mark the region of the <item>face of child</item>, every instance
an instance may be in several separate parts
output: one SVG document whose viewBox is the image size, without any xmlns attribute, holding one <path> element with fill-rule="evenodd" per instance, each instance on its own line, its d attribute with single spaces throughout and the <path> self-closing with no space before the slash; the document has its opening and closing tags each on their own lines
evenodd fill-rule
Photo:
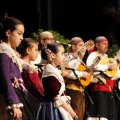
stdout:
<svg viewBox="0 0 120 120">
<path fill-rule="evenodd" d="M 17 25 L 15 30 L 12 32 L 11 33 L 8 29 L 7 33 L 8 39 L 8 43 L 13 49 L 19 46 L 19 45 L 23 39 L 24 27 L 24 26 L 20 24 L 18 25 Z"/>
<path fill-rule="evenodd" d="M 55 58 L 53 60 L 54 64 L 56 65 L 54 66 L 62 65 L 64 60 L 64 47 L 63 46 L 59 46 L 58 49 L 58 51 L 56 55 L 55 53 Z"/>
<path fill-rule="evenodd" d="M 32 45 L 34 46 L 31 48 L 29 48 L 29 54 L 28 52 L 29 57 L 29 61 L 33 61 L 36 60 L 36 59 L 38 55 L 38 44 L 34 43 Z"/>
</svg>

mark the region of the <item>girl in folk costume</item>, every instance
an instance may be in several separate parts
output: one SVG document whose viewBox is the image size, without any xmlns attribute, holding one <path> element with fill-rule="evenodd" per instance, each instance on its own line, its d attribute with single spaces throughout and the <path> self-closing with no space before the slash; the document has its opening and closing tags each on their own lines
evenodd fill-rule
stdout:
<svg viewBox="0 0 120 120">
<path fill-rule="evenodd" d="M 22 64 L 23 68 L 22 72 L 22 76 L 26 87 L 29 92 L 35 97 L 39 100 L 41 101 L 42 100 L 44 96 L 44 92 L 41 79 L 40 80 L 42 72 L 39 70 L 37 66 L 36 66 L 32 63 L 29 61 L 33 61 L 37 58 L 38 52 L 38 42 L 34 40 L 31 38 L 24 38 L 23 40 L 17 49 L 21 55 L 22 61 L 23 59 Z"/>
<path fill-rule="evenodd" d="M 77 116 L 75 112 L 73 110 L 70 105 L 70 97 L 65 95 L 65 85 L 63 77 L 61 75 L 61 69 L 60 71 L 57 67 L 58 65 L 62 65 L 64 58 L 64 48 L 62 44 L 58 43 L 48 43 L 46 47 L 42 49 L 42 55 L 41 53 L 43 60 L 45 60 L 49 62 L 45 65 L 42 76 L 42 81 L 46 98 L 46 104 L 48 104 L 48 101 L 52 102 L 52 107 L 53 105 L 52 111 L 51 109 L 47 107 L 46 109 L 45 115 L 42 115 L 43 110 L 44 112 L 44 107 L 43 109 L 39 109 L 38 115 L 38 119 L 41 120 L 54 120 L 52 119 L 59 120 L 72 120 L 77 118 Z M 54 109 L 57 109 L 59 113 L 54 112 L 57 111 Z M 48 110 L 50 114 L 48 116 Z M 43 118 L 42 116 L 47 116 Z M 58 116 L 56 117 L 57 114 L 60 116 Z M 61 118 L 60 113 L 62 116 Z"/>
<path fill-rule="evenodd" d="M 93 75 L 94 73 L 93 79 L 91 79 L 91 84 L 92 88 L 91 92 L 91 96 L 94 103 L 95 104 L 91 104 L 88 106 L 89 112 L 89 118 L 88 116 L 87 120 L 117 120 L 118 118 L 117 113 L 116 98 L 115 93 L 114 95 L 115 80 L 117 80 L 120 76 L 119 64 L 118 64 L 118 68 L 117 69 L 115 68 L 116 64 L 116 62 L 109 62 L 109 59 L 106 53 L 108 50 L 108 44 L 109 46 L 108 40 L 106 37 L 102 36 L 99 36 L 95 38 L 95 41 L 96 49 L 94 52 L 90 53 L 88 57 L 86 62 L 87 66 L 91 66 L 92 65 L 94 60 L 97 56 L 101 56 L 101 60 L 99 62 L 94 68 L 96 71 L 102 71 L 100 72 L 95 72 L 94 70 Z M 110 71 L 111 71 L 112 74 L 112 70 L 116 69 L 116 71 L 115 75 L 112 75 L 106 73 Z M 118 58 L 118 63 L 119 63 L 120 60 L 120 58 Z"/>
<path fill-rule="evenodd" d="M 24 83 L 21 76 L 22 69 L 22 65 L 21 60 L 16 54 L 16 46 L 17 48 L 23 39 L 24 27 L 23 23 L 19 20 L 13 17 L 8 17 L 4 19 L 3 20 L 1 24 L 2 25 L 1 38 L 2 42 L 0 44 L 0 120 L 34 120 L 36 119 L 33 109 L 32 111 L 31 100 L 35 100 L 34 97 L 29 94 L 24 85 Z"/>
<path fill-rule="evenodd" d="M 66 84 L 66 94 L 70 96 L 71 98 L 71 105 L 73 109 L 76 113 L 78 115 L 78 119 L 76 120 L 83 120 L 85 112 L 85 101 L 84 88 L 83 90 L 84 86 L 82 85 L 81 87 L 80 84 L 81 84 L 79 80 L 80 85 L 79 83 L 78 85 L 78 81 L 73 71 L 72 70 L 68 71 L 65 70 L 65 72 L 63 69 L 62 74 L 65 78 Z M 76 74 L 78 78 L 82 78 L 81 77 L 85 78 L 89 77 L 89 73 L 85 71 L 80 71 L 76 69 L 78 69 L 80 64 L 81 64 L 81 60 L 82 60 L 85 54 L 86 50 L 84 42 L 82 38 L 78 37 L 73 37 L 70 41 L 71 47 L 71 51 L 67 53 L 65 53 L 65 62 L 68 61 L 68 67 L 72 68 L 74 69 Z M 70 62 L 69 60 L 70 58 Z"/>
</svg>

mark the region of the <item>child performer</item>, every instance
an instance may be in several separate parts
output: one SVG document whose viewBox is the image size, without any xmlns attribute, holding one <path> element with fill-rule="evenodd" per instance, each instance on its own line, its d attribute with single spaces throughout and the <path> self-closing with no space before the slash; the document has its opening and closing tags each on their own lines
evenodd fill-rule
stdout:
<svg viewBox="0 0 120 120">
<path fill-rule="evenodd" d="M 22 69 L 22 65 L 21 60 L 16 54 L 16 46 L 17 48 L 23 39 L 24 27 L 23 23 L 19 20 L 13 17 L 7 17 L 3 19 L 0 25 L 1 25 L 2 31 L 0 32 L 1 34 L 1 38 L 2 42 L 0 44 L 0 120 L 23 120 L 36 120 L 36 118 L 34 112 L 32 108 L 31 103 L 33 96 L 29 96 L 29 92 L 26 89 L 24 85 L 24 83 L 21 76 Z"/>
<path fill-rule="evenodd" d="M 44 92 L 41 80 L 40 78 L 41 76 L 40 77 L 41 72 L 38 68 L 37 66 L 36 66 L 32 63 L 29 61 L 33 61 L 37 58 L 38 52 L 38 42 L 34 40 L 31 38 L 24 38 L 17 50 L 18 50 L 18 51 L 21 55 L 21 57 L 23 61 L 23 67 L 22 76 L 26 87 L 29 92 L 35 97 L 39 100 L 43 100 L 42 99 L 44 96 Z"/>
<path fill-rule="evenodd" d="M 48 62 L 44 68 L 42 76 L 42 81 L 46 98 L 47 101 L 49 101 L 53 102 L 54 108 L 51 110 L 53 110 L 57 108 L 60 112 L 62 114 L 63 118 L 62 120 L 72 120 L 77 118 L 77 116 L 75 112 L 73 110 L 70 105 L 70 97 L 65 95 L 65 85 L 63 77 L 61 76 L 61 72 L 57 67 L 58 65 L 62 65 L 64 58 L 64 48 L 62 44 L 58 43 L 48 43 L 46 47 L 42 49 L 41 53 L 42 57 L 42 59 L 48 61 Z M 51 111 L 53 114 L 49 114 L 44 120 L 54 120 L 51 118 L 53 118 L 56 120 L 61 120 L 59 116 L 56 119 L 55 118 L 56 114 L 55 114 Z M 40 111 L 38 113 L 38 120 L 39 120 L 43 119 L 41 117 L 42 109 L 40 109 Z M 50 109 L 46 108 L 47 110 L 45 111 L 50 111 Z M 43 113 L 46 114 L 48 113 Z M 46 103 L 47 105 L 47 102 Z"/>
</svg>

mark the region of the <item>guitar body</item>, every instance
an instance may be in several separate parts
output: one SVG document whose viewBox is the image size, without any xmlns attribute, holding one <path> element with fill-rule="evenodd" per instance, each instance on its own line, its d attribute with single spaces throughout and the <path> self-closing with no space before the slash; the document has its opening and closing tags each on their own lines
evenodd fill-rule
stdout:
<svg viewBox="0 0 120 120">
<path fill-rule="evenodd" d="M 79 80 L 83 86 L 88 86 L 90 84 L 91 80 L 91 79 L 93 75 L 92 71 L 88 71 L 86 72 L 89 72 L 90 75 L 87 79 L 83 78 L 79 78 Z M 84 65 L 80 64 L 78 68 L 78 70 L 82 72 L 86 71 L 86 69 L 86 67 Z"/>
<path fill-rule="evenodd" d="M 118 65 L 117 61 L 114 61 L 115 65 L 115 68 L 112 70 L 107 70 L 103 72 L 109 77 L 114 77 L 116 75 L 118 67 Z M 100 62 L 101 65 L 108 64 L 108 63 L 113 61 L 114 58 L 104 58 L 106 59 L 102 59 Z"/>
</svg>

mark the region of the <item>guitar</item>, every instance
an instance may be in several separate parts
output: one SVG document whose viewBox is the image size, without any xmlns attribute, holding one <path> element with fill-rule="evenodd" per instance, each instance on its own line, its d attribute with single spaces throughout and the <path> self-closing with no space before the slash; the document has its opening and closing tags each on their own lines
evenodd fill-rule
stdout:
<svg viewBox="0 0 120 120">
<path fill-rule="evenodd" d="M 112 70 L 107 69 L 107 70 L 103 72 L 105 74 L 109 77 L 114 77 L 116 75 L 118 67 L 117 58 L 120 57 L 120 50 L 119 50 L 114 57 L 115 58 L 106 58 L 101 60 L 100 63 L 100 64 L 105 65 L 103 64 L 107 64 L 111 62 L 115 63 L 115 68 Z"/>
<path fill-rule="evenodd" d="M 67 76 L 70 72 L 70 70 L 66 70 L 65 67 L 69 68 L 69 65 L 68 64 L 71 60 L 76 59 L 77 59 L 80 53 L 80 51 L 76 51 L 74 54 L 73 53 L 71 58 L 71 54 L 67 53 L 65 53 L 65 59 L 63 65 L 61 67 L 62 75 L 63 77 Z M 85 46 L 86 50 L 88 50 L 92 48 L 94 48 L 95 44 L 93 40 L 92 39 L 88 40 L 86 43 L 85 41 Z"/>
<path fill-rule="evenodd" d="M 89 67 L 87 67 L 83 61 L 81 63 L 78 68 L 78 70 L 82 72 L 85 71 L 89 73 L 91 75 L 86 79 L 82 77 L 83 78 L 79 78 L 79 80 L 81 83 L 81 85 L 86 86 L 88 86 L 90 84 L 92 76 L 93 76 L 93 68 L 98 64 L 100 60 L 100 56 L 97 56 L 93 62 L 93 64 Z"/>
<path fill-rule="evenodd" d="M 93 40 L 91 39 L 86 42 L 85 43 L 86 50 L 88 50 L 88 51 L 96 46 L 95 45 L 95 44 Z"/>
</svg>

